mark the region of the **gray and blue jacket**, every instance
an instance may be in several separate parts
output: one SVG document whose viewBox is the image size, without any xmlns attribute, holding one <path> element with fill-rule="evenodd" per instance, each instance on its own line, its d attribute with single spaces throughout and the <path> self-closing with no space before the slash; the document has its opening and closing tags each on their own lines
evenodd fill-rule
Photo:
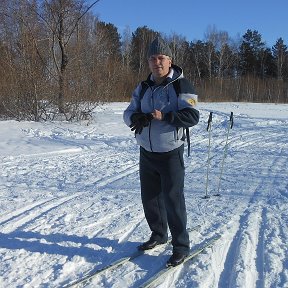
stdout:
<svg viewBox="0 0 288 288">
<path fill-rule="evenodd" d="M 184 78 L 182 69 L 173 63 L 169 74 L 164 82 L 159 85 L 155 84 L 151 73 L 147 80 L 139 84 L 133 92 L 131 102 L 124 112 L 123 117 L 124 121 L 127 126 L 131 126 L 131 115 L 136 112 L 151 113 L 156 109 L 162 112 L 164 116 L 162 121 L 153 119 L 147 127 L 144 127 L 141 134 L 136 134 L 137 143 L 147 151 L 154 152 L 168 152 L 182 146 L 185 140 L 184 128 L 192 127 L 198 123 L 199 119 L 199 111 L 195 109 L 197 102 L 197 95 L 195 95 L 194 88 L 186 78 Z M 178 80 L 179 91 L 175 91 L 173 82 Z M 142 96 L 143 85 L 147 85 L 147 88 Z"/>
</svg>

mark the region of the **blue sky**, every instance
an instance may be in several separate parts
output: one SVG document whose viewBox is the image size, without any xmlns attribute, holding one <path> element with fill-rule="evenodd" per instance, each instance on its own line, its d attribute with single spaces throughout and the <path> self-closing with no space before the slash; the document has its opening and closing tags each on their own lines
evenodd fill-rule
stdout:
<svg viewBox="0 0 288 288">
<path fill-rule="evenodd" d="M 256 30 L 262 35 L 262 39 L 270 48 L 275 44 L 277 39 L 281 37 L 284 39 L 284 43 L 288 46 L 288 24 L 287 20 L 288 6 L 288 0 L 201 0 L 196 1 L 190 0 L 178 1 L 166 0 L 145 0 L 141 1 L 133 0 L 101 0 L 93 7 L 93 13 L 99 17 L 101 21 L 114 24 L 118 29 L 120 35 L 125 28 L 129 26 L 132 32 L 145 25 L 149 28 L 168 35 L 175 33 L 184 36 L 188 41 L 199 40 L 204 40 L 204 36 L 209 26 L 214 27 L 219 31 L 226 31 L 233 38 L 241 37 L 246 33 L 247 29 Z"/>
</svg>

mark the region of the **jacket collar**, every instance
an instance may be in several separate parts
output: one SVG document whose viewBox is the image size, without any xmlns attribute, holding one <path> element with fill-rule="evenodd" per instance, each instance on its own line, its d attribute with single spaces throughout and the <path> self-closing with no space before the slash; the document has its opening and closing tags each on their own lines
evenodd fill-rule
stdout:
<svg viewBox="0 0 288 288">
<path fill-rule="evenodd" d="M 179 78 L 183 78 L 183 72 L 182 68 L 172 63 L 170 71 L 166 78 L 166 79 L 160 84 L 164 86 L 173 81 Z M 155 84 L 155 82 L 153 80 L 153 76 L 151 72 L 145 82 L 150 86 L 156 85 Z"/>
</svg>

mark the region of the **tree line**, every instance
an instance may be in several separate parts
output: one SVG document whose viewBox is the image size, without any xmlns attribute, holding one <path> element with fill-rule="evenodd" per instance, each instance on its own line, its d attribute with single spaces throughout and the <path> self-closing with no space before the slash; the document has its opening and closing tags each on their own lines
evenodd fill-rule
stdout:
<svg viewBox="0 0 288 288">
<path fill-rule="evenodd" d="M 129 101 L 133 90 L 138 82 L 146 78 L 149 72 L 146 53 L 150 43 L 161 32 L 153 30 L 146 26 L 139 27 L 132 33 L 128 26 L 121 35 L 115 25 L 101 21 L 92 12 L 92 7 L 96 8 L 99 1 L 53 0 L 1 0 L 0 15 L 0 116 L 19 120 L 26 119 L 35 121 L 53 119 L 78 120 L 90 117 L 92 110 L 103 102 L 122 101 Z M 209 27 L 202 40 L 188 42 L 185 37 L 174 33 L 170 35 L 162 35 L 170 45 L 173 55 L 173 62 L 183 68 L 185 75 L 194 85 L 200 101 L 239 101 L 281 103 L 288 103 L 288 51 L 283 39 L 279 38 L 273 47 L 267 47 L 258 31 L 249 29 L 240 39 L 232 39 L 226 31 L 218 31 L 215 27 Z"/>
</svg>

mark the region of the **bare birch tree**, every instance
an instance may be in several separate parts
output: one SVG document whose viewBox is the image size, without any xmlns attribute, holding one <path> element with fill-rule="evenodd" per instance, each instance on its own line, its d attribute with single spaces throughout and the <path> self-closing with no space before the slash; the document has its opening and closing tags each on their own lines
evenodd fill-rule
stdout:
<svg viewBox="0 0 288 288">
<path fill-rule="evenodd" d="M 60 113 L 65 113 L 65 102 L 67 87 L 67 67 L 71 59 L 68 52 L 68 48 L 72 39 L 76 32 L 80 21 L 83 17 L 94 5 L 101 0 L 93 1 L 88 7 L 87 1 L 63 0 L 44 0 L 41 13 L 38 14 L 40 18 L 46 26 L 48 35 L 51 40 L 51 49 L 54 63 L 58 79 L 59 88 L 58 97 L 58 108 Z"/>
</svg>

